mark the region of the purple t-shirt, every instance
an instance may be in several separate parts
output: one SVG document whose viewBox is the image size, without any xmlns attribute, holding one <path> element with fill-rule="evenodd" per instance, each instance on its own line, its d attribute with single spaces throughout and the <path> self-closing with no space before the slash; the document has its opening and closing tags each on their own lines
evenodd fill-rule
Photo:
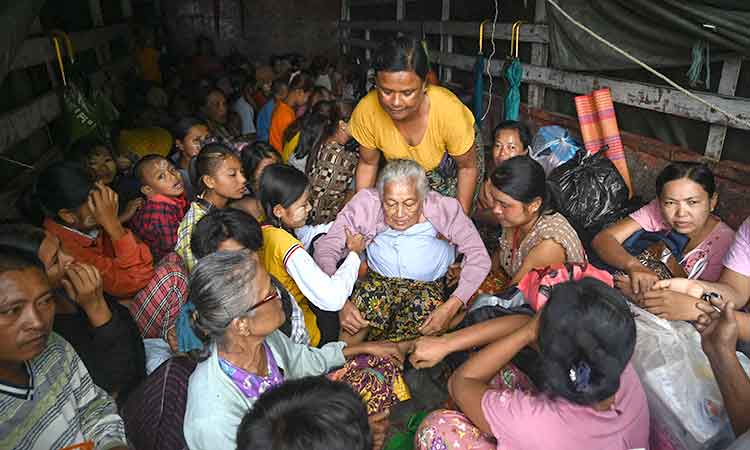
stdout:
<svg viewBox="0 0 750 450">
<path fill-rule="evenodd" d="M 733 243 L 727 252 L 724 259 L 723 265 L 735 272 L 750 278 L 750 217 L 748 217 L 741 225 L 735 235 Z"/>
<path fill-rule="evenodd" d="M 497 440 L 497 450 L 529 450 L 536 449 L 575 450 L 585 449 L 612 450 L 649 449 L 649 411 L 644 390 L 632 365 L 628 364 L 621 377 L 620 386 L 611 409 L 606 411 L 597 411 L 592 408 L 575 404 L 561 398 L 553 399 L 543 394 L 532 394 L 517 390 L 488 390 L 482 398 L 482 410 L 494 436 Z"/>
<path fill-rule="evenodd" d="M 679 262 L 690 279 L 698 279 L 713 282 L 719 279 L 723 266 L 723 259 L 734 237 L 734 230 L 720 220 L 708 236 L 696 247 L 684 255 L 684 260 Z M 652 232 L 667 231 L 671 230 L 670 225 L 664 220 L 658 199 L 654 200 L 631 214 L 630 218 L 636 222 L 646 231 Z"/>
</svg>

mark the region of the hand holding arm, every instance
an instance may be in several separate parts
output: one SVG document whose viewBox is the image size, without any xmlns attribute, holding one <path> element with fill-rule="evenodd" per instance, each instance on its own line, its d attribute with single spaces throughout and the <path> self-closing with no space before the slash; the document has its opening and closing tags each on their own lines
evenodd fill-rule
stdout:
<svg viewBox="0 0 750 450">
<path fill-rule="evenodd" d="M 456 351 L 467 350 L 485 345 L 507 336 L 522 327 L 532 319 L 528 315 L 512 315 L 493 319 L 437 337 L 422 337 L 417 339 L 414 350 L 409 359 L 415 367 L 420 368 L 432 367 L 440 361 L 447 355 Z"/>
<path fill-rule="evenodd" d="M 489 382 L 492 378 L 503 367 L 522 349 L 526 346 L 536 342 L 538 331 L 538 314 L 533 319 L 511 334 L 491 344 L 476 354 L 465 363 L 451 376 L 448 387 L 451 395 L 460 408 L 479 429 L 485 432 L 492 432 L 481 408 L 482 398 L 487 390 L 490 389 Z"/>
</svg>

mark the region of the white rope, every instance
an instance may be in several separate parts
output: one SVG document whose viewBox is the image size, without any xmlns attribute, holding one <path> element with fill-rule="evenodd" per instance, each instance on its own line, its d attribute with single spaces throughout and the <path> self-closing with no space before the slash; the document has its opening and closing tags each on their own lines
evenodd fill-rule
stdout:
<svg viewBox="0 0 750 450">
<path fill-rule="evenodd" d="M 548 0 L 546 1 L 556 8 L 560 13 L 574 24 L 591 35 L 596 39 L 619 53 L 625 57 L 661 79 L 671 86 L 693 99 L 724 115 L 729 119 L 742 124 L 750 129 L 750 121 L 741 118 L 715 105 L 684 88 L 669 78 L 632 55 L 608 41 L 572 17 L 565 11 L 561 8 L 555 0 Z"/>
<path fill-rule="evenodd" d="M 487 106 L 485 111 L 480 120 L 483 121 L 488 114 L 490 110 L 492 101 L 492 96 L 493 80 L 491 72 L 491 66 L 492 58 L 495 54 L 496 50 L 495 39 L 495 33 L 496 25 L 498 18 L 499 11 L 498 0 L 494 0 L 495 12 L 492 27 L 492 37 L 491 41 L 492 45 L 492 50 L 486 62 L 486 73 L 489 78 L 489 97 Z M 480 95 L 484 96 L 484 91 Z"/>
<path fill-rule="evenodd" d="M 19 161 L 9 158 L 2 156 L 0 156 L 0 160 L 15 164 L 22 167 L 30 169 L 34 169 L 35 167 Z"/>
</svg>

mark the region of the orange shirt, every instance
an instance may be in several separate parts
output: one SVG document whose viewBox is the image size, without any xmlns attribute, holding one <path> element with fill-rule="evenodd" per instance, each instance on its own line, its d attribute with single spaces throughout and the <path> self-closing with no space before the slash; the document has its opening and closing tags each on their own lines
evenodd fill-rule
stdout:
<svg viewBox="0 0 750 450">
<path fill-rule="evenodd" d="M 161 85 L 162 82 L 162 76 L 159 63 L 160 54 L 158 50 L 150 47 L 136 49 L 135 58 L 140 68 L 142 80 L 151 81 Z"/>
<path fill-rule="evenodd" d="M 78 231 L 66 227 L 48 218 L 44 222 L 45 229 L 59 238 L 63 249 L 78 262 L 92 265 L 97 268 L 101 275 L 103 283 L 103 290 L 108 294 L 119 298 L 131 297 L 147 285 L 154 275 L 153 258 L 147 245 L 140 241 L 128 229 L 124 235 L 116 241 L 112 241 L 108 235 L 101 229 L 97 237 L 92 237 Z"/>
<path fill-rule="evenodd" d="M 277 103 L 272 115 L 269 133 L 269 142 L 280 154 L 283 150 L 283 135 L 286 130 L 296 119 L 296 115 L 293 109 L 286 103 L 280 100 Z"/>
</svg>

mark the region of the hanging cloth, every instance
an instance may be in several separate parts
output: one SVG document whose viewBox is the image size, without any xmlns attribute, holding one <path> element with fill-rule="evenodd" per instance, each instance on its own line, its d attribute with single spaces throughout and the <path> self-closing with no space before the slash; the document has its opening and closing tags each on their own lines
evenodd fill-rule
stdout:
<svg viewBox="0 0 750 450">
<path fill-rule="evenodd" d="M 508 88 L 505 99 L 504 108 L 504 119 L 517 121 L 519 117 L 520 107 L 520 86 L 523 73 L 523 69 L 518 56 L 519 52 L 519 38 L 522 21 L 516 21 L 512 27 L 511 50 L 508 63 L 505 70 L 505 77 L 508 84 Z"/>
<path fill-rule="evenodd" d="M 475 119 L 476 125 L 481 126 L 481 121 L 483 106 L 484 80 L 484 73 L 486 61 L 483 52 L 483 31 L 485 23 L 489 20 L 485 20 L 480 23 L 479 32 L 479 45 L 474 67 L 474 88 L 472 102 L 472 109 Z"/>
</svg>

